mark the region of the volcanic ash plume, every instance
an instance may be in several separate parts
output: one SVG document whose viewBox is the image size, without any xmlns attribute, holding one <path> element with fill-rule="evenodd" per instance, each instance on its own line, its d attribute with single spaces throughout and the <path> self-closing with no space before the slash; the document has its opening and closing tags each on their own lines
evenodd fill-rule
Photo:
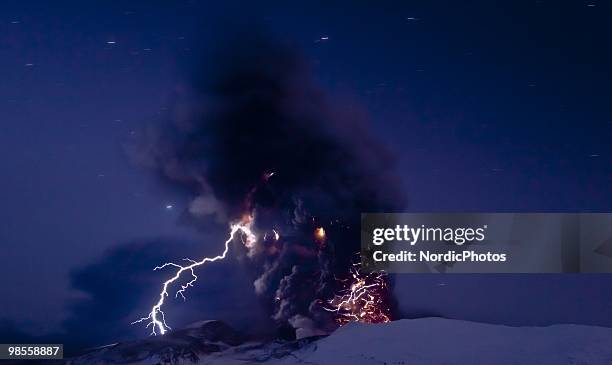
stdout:
<svg viewBox="0 0 612 365">
<path fill-rule="evenodd" d="M 335 318 L 339 313 L 327 309 L 340 292 L 348 290 L 344 282 L 354 276 L 353 258 L 360 248 L 360 213 L 365 212 L 391 212 L 400 210 L 405 202 L 393 174 L 393 162 L 384 148 L 373 140 L 362 115 L 329 99 L 315 83 L 303 57 L 289 47 L 252 37 L 227 44 L 205 67 L 209 72 L 197 74 L 189 99 L 175 103 L 168 127 L 158 134 L 142 156 L 172 186 L 192 194 L 193 199 L 188 213 L 192 222 L 238 222 L 248 220 L 256 239 L 245 251 L 245 259 L 256 273 L 254 289 L 269 305 L 271 316 L 281 327 L 291 325 L 309 333 L 327 331 L 343 321 Z M 383 286 L 377 298 L 391 312 L 391 301 L 388 286 Z"/>
</svg>

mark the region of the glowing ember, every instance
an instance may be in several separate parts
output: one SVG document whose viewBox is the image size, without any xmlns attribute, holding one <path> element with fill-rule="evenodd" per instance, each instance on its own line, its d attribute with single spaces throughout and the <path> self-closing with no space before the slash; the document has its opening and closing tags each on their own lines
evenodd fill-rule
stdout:
<svg viewBox="0 0 612 365">
<path fill-rule="evenodd" d="M 350 273 L 351 277 L 345 281 L 345 287 L 338 292 L 334 297 L 323 305 L 323 309 L 337 314 L 335 320 L 340 326 L 350 322 L 379 323 L 389 322 L 391 320 L 387 303 L 388 295 L 387 273 L 381 272 L 377 272 L 366 274 L 361 273 L 359 269 L 360 264 L 353 264 Z"/>
<path fill-rule="evenodd" d="M 316 227 L 314 234 L 316 239 L 320 241 L 321 241 L 325 240 L 326 236 L 326 233 L 323 227 L 318 227 L 317 229 Z"/>
</svg>

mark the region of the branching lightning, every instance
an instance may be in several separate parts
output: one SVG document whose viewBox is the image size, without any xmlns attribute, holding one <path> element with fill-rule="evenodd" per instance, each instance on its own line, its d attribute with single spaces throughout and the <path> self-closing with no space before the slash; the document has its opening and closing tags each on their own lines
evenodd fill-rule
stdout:
<svg viewBox="0 0 612 365">
<path fill-rule="evenodd" d="M 185 291 L 197 281 L 198 277 L 195 273 L 194 269 L 206 263 L 225 259 L 229 250 L 229 245 L 235 238 L 238 233 L 243 234 L 241 238 L 243 243 L 247 248 L 251 248 L 256 242 L 257 238 L 251 229 L 253 221 L 253 216 L 246 216 L 240 222 L 230 225 L 230 233 L 228 239 L 225 241 L 224 250 L 220 255 L 212 257 L 206 257 L 198 261 L 187 259 L 183 260 L 191 264 L 184 266 L 170 262 L 161 265 L 154 268 L 154 271 L 163 269 L 167 267 L 173 267 L 177 269 L 174 276 L 164 282 L 160 293 L 158 302 L 152 307 L 148 316 L 132 322 L 132 324 L 146 322 L 146 327 L 152 327 L 152 335 L 156 335 L 158 331 L 162 335 L 171 329 L 166 323 L 165 318 L 165 314 L 162 310 L 165 300 L 168 296 L 168 291 L 171 284 L 180 279 L 183 273 L 188 272 L 192 279 L 186 283 L 181 285 L 179 290 L 176 291 L 175 297 L 181 296 L 185 300 Z M 278 239 L 278 233 L 274 232 L 277 239 Z"/>
<path fill-rule="evenodd" d="M 350 322 L 383 323 L 391 321 L 385 301 L 384 294 L 387 289 L 387 278 L 385 272 L 377 272 L 366 274 L 360 273 L 360 264 L 354 264 L 350 271 L 351 277 L 343 281 L 346 288 L 341 290 L 330 300 L 325 303 L 322 308 L 327 311 L 336 313 L 335 320 L 340 326 Z"/>
</svg>

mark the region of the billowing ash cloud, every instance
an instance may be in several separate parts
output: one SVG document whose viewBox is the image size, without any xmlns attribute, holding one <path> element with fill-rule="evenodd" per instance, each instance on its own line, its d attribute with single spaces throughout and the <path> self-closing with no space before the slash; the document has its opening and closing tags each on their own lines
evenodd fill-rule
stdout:
<svg viewBox="0 0 612 365">
<path fill-rule="evenodd" d="M 189 97 L 181 98 L 173 105 L 168 127 L 158 132 L 138 149 L 137 157 L 155 169 L 164 180 L 176 188 L 192 194 L 193 199 L 188 213 L 192 222 L 212 220 L 225 223 L 238 220 L 245 215 L 252 215 L 259 240 L 245 258 L 256 274 L 254 290 L 270 303 L 271 316 L 281 324 L 308 323 L 309 327 L 326 328 L 330 322 L 329 314 L 317 308 L 317 300 L 332 296 L 337 286 L 335 278 L 347 275 L 349 266 L 359 250 L 359 221 L 361 212 L 390 212 L 400 210 L 405 202 L 393 172 L 393 160 L 382 145 L 375 141 L 370 133 L 364 116 L 328 97 L 316 83 L 304 58 L 292 48 L 266 40 L 262 37 L 250 36 L 224 43 L 197 73 Z M 314 233 L 317 227 L 324 227 L 326 236 L 317 238 Z"/>
</svg>

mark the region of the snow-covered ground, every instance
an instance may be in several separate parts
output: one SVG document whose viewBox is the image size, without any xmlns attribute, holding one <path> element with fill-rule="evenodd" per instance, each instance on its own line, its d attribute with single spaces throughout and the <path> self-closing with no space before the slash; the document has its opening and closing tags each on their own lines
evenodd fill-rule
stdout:
<svg viewBox="0 0 612 365">
<path fill-rule="evenodd" d="M 245 342 L 228 327 L 218 322 L 201 322 L 184 330 L 132 343 L 120 344 L 95 351 L 70 361 L 71 364 L 111 364 L 115 363 L 134 364 L 211 364 L 224 365 L 261 363 L 283 365 L 296 364 L 363 365 L 376 364 L 401 365 L 471 365 L 525 365 L 530 364 L 549 365 L 612 365 L 612 328 L 575 325 L 557 325 L 545 327 L 511 327 L 437 318 L 424 318 L 373 325 L 354 323 L 343 326 L 328 337 L 290 342 Z"/>
</svg>

